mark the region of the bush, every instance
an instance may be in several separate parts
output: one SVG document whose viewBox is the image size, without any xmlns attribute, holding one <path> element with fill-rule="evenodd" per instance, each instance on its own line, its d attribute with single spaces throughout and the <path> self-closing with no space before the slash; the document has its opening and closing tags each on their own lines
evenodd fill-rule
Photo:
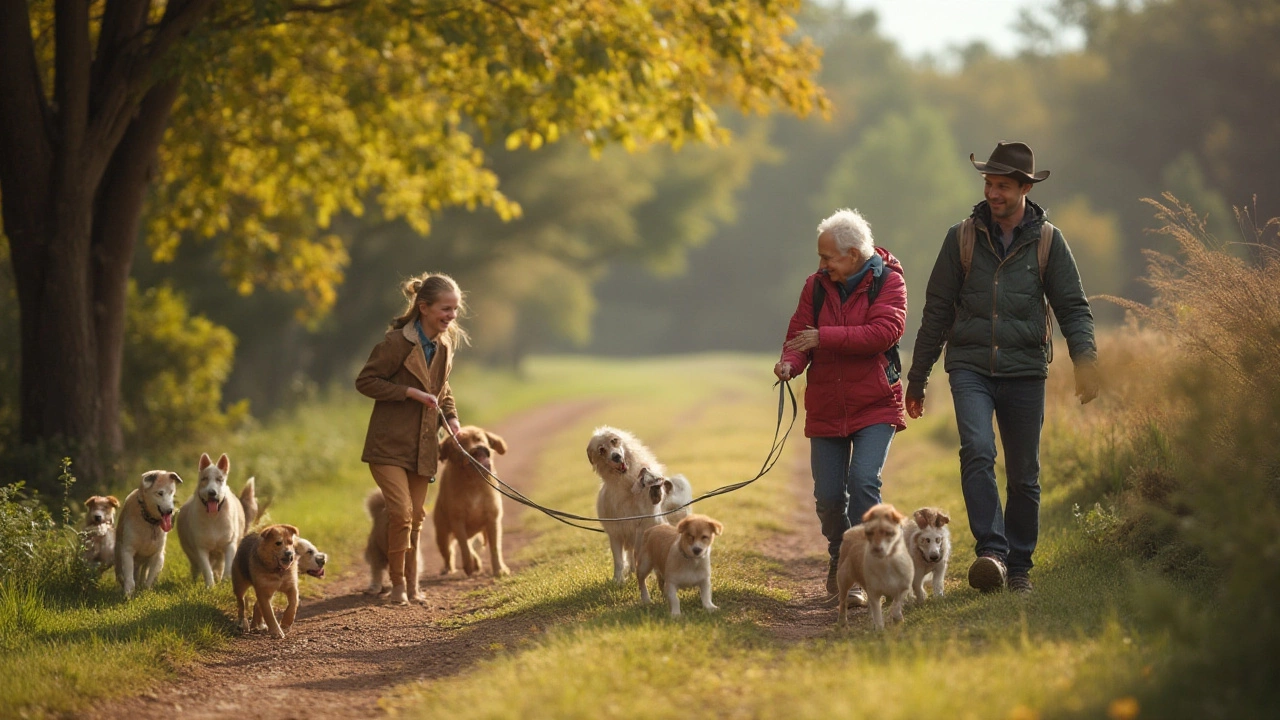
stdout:
<svg viewBox="0 0 1280 720">
<path fill-rule="evenodd" d="M 64 458 L 61 476 L 64 492 L 61 523 L 57 522 L 44 506 L 28 494 L 22 482 L 0 487 L 0 590 L 8 594 L 16 591 L 65 597 L 81 597 L 96 583 L 99 574 L 80 559 L 80 536 L 71 525 L 72 512 L 69 503 L 70 488 L 76 481 L 69 471 L 70 461 Z"/>
</svg>

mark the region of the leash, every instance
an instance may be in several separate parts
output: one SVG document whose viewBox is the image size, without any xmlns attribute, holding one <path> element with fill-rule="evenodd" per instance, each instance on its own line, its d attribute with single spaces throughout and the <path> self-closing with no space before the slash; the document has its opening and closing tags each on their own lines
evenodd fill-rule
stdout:
<svg viewBox="0 0 1280 720">
<path fill-rule="evenodd" d="M 582 524 L 578 522 L 617 522 L 660 518 L 680 511 L 699 501 L 736 491 L 754 483 L 770 471 L 781 457 L 782 451 L 797 418 L 798 412 L 796 399 L 788 381 L 780 381 L 773 385 L 779 388 L 777 419 L 771 447 L 758 473 L 748 480 L 719 487 L 703 494 L 676 508 L 663 512 L 646 515 L 612 518 L 602 518 L 579 515 L 547 507 L 537 503 L 504 481 L 465 452 L 463 453 L 485 482 L 505 497 L 539 511 L 560 522 L 580 529 L 602 533 L 603 529 Z M 437 413 L 453 441 L 461 445 L 445 417 L 442 409 L 437 406 Z M 784 432 L 782 429 L 784 412 L 788 398 L 791 406 L 791 418 Z"/>
</svg>

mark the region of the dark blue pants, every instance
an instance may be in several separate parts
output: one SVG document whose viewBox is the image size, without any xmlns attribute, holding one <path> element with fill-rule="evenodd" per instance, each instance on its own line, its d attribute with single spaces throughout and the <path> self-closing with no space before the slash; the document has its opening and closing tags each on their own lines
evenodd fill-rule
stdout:
<svg viewBox="0 0 1280 720">
<path fill-rule="evenodd" d="M 828 540 L 830 557 L 838 557 L 844 532 L 861 521 L 862 515 L 874 505 L 881 502 L 881 474 L 895 431 L 894 425 L 878 424 L 862 429 L 847 437 L 810 437 L 812 469 L 816 507 L 824 537 Z"/>
<path fill-rule="evenodd" d="M 1038 540 L 1040 495 L 1039 474 L 1039 445 L 1044 416 L 1045 380 L 1037 378 L 992 378 L 967 370 L 954 370 L 949 376 L 960 439 L 961 483 L 971 531 L 976 540 L 976 554 L 996 556 L 1005 562 L 1010 573 L 1028 573 L 1033 565 L 1032 556 Z M 1002 512 L 995 471 L 996 445 L 993 414 L 998 425 L 1006 460 L 1006 505 Z"/>
</svg>

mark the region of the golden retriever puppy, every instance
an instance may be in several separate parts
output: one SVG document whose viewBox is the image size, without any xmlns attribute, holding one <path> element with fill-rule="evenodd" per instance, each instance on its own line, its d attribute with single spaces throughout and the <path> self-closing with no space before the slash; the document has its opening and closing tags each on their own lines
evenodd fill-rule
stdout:
<svg viewBox="0 0 1280 720">
<path fill-rule="evenodd" d="M 327 563 L 327 554 L 318 551 L 314 544 L 303 538 L 297 537 L 294 541 L 298 569 L 299 573 L 322 579 L 325 575 L 325 567 Z M 253 607 L 253 613 L 251 627 L 257 630 L 267 630 L 268 626 L 263 618 L 260 606 L 256 602 Z"/>
<path fill-rule="evenodd" d="M 198 479 L 195 491 L 183 506 L 176 522 L 180 544 L 189 561 L 192 578 L 203 578 L 207 587 L 211 587 L 225 576 L 229 576 L 237 545 L 255 519 L 249 516 L 249 510 L 256 506 L 254 477 L 248 480 L 237 498 L 228 486 L 229 458 L 224 452 L 215 464 L 207 453 L 202 453 L 198 462 Z"/>
<path fill-rule="evenodd" d="M 84 561 L 100 573 L 113 565 L 114 561 L 115 527 L 115 513 L 120 504 L 117 497 L 110 496 L 92 496 L 84 503 L 87 510 L 84 527 L 80 532 L 82 549 L 81 556 Z"/>
<path fill-rule="evenodd" d="M 364 557 L 370 568 L 370 583 L 362 592 L 368 595 L 388 595 L 391 589 L 388 573 L 389 562 L 387 558 L 388 530 L 388 522 L 385 500 L 380 489 L 374 489 L 367 495 L 365 505 L 372 522 L 370 532 L 367 539 Z M 415 540 L 413 548 L 415 567 L 421 567 L 421 538 Z"/>
<path fill-rule="evenodd" d="M 700 588 L 702 607 L 709 612 L 720 609 L 712 603 L 710 554 L 714 539 L 723 532 L 723 524 L 705 515 L 691 514 L 674 526 L 667 524 L 655 525 L 644 532 L 637 558 L 637 577 L 642 603 L 648 604 L 650 599 L 646 580 L 651 571 L 656 575 L 659 587 L 667 598 L 671 614 L 675 618 L 681 615 L 678 589 L 696 586 Z"/>
<path fill-rule="evenodd" d="M 904 540 L 913 561 L 914 573 L 912 588 L 916 600 L 922 603 L 926 598 L 924 578 L 931 576 L 934 597 L 941 597 L 944 593 L 944 580 L 951 550 L 950 535 L 947 526 L 950 519 L 945 511 L 937 508 L 925 507 L 917 510 L 912 517 L 903 523 Z"/>
<path fill-rule="evenodd" d="M 501 494 L 492 485 L 484 471 L 495 475 L 494 453 L 505 454 L 508 446 L 502 437 L 476 426 L 464 426 L 456 434 L 456 440 L 447 437 L 440 445 L 441 468 L 439 476 L 440 490 L 433 512 L 437 545 L 443 561 L 442 575 L 455 571 L 453 547 L 458 546 L 463 570 L 470 577 L 480 570 L 480 559 L 471 546 L 471 538 L 482 533 L 490 555 L 490 571 L 494 577 L 511 574 L 502 557 L 502 527 L 503 507 Z"/>
<path fill-rule="evenodd" d="M 652 515 L 654 511 L 645 483 L 644 474 L 646 470 L 652 478 L 667 479 L 665 468 L 642 442 L 626 431 L 607 426 L 596 428 L 587 446 L 587 457 L 602 482 L 597 497 L 597 516 L 601 518 L 623 518 Z M 633 567 L 637 544 L 645 530 L 656 523 L 646 518 L 641 520 L 603 521 L 602 525 L 609 539 L 614 569 L 613 582 L 622 585 L 627 574 Z M 673 491 L 663 501 L 661 507 L 664 511 L 673 509 L 692 499 L 692 490 L 682 476 L 673 476 Z M 667 517 L 673 522 L 688 514 L 688 509 Z M 674 487 L 677 477 L 681 487 Z"/>
<path fill-rule="evenodd" d="M 904 542 L 901 523 L 905 517 L 891 505 L 882 503 L 872 507 L 863 515 L 861 524 L 847 530 L 844 534 L 840 552 L 837 576 L 839 607 L 838 624 L 843 626 L 847 625 L 847 599 L 849 590 L 858 583 L 866 592 L 873 628 L 877 630 L 885 629 L 881 600 L 886 597 L 892 600 L 891 619 L 896 622 L 903 621 L 902 606 L 913 579 L 914 571 L 912 560 Z"/>
<path fill-rule="evenodd" d="M 268 526 L 260 532 L 247 535 L 240 543 L 235 554 L 232 572 L 232 582 L 238 609 L 238 624 L 243 632 L 250 632 L 247 593 L 250 588 L 254 590 L 257 610 L 275 638 L 282 639 L 293 623 L 298 605 L 296 538 L 298 534 L 297 528 L 291 525 L 277 524 Z M 271 599 L 278 592 L 285 593 L 288 603 L 282 623 L 278 621 L 271 606 Z"/>
<path fill-rule="evenodd" d="M 126 599 L 131 598 L 137 588 L 151 588 L 164 566 L 166 535 L 173 527 L 176 487 L 184 481 L 177 473 L 163 470 L 152 470 L 142 475 L 139 486 L 128 495 L 123 503 L 115 530 L 114 564 L 116 576 Z"/>
</svg>

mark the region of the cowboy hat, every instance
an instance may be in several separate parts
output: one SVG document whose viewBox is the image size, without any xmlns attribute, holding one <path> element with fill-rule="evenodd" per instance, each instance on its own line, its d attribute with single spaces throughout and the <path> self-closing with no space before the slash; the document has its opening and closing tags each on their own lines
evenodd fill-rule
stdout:
<svg viewBox="0 0 1280 720">
<path fill-rule="evenodd" d="M 1000 142 L 985 163 L 975 160 L 974 154 L 969 155 L 971 162 L 980 173 L 996 175 L 1010 175 L 1025 183 L 1037 183 L 1049 177 L 1050 171 L 1035 172 L 1033 151 L 1023 142 Z"/>
</svg>

